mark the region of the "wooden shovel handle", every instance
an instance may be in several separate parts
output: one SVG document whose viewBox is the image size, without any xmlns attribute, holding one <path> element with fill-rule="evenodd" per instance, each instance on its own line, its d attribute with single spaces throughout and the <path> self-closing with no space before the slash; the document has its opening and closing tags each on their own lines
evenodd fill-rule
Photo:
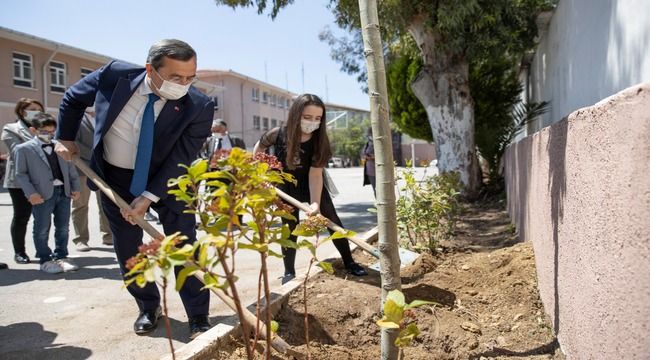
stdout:
<svg viewBox="0 0 650 360">
<path fill-rule="evenodd" d="M 287 202 L 291 205 L 307 213 L 312 210 L 305 204 L 292 197 L 276 187 L 275 189 L 277 193 L 283 200 Z M 377 249 L 370 245 L 362 238 L 357 235 L 348 237 L 348 239 L 361 248 L 375 257 L 379 259 L 379 253 Z M 335 231 L 347 232 L 347 230 L 336 224 L 329 219 L 327 227 Z"/>
</svg>

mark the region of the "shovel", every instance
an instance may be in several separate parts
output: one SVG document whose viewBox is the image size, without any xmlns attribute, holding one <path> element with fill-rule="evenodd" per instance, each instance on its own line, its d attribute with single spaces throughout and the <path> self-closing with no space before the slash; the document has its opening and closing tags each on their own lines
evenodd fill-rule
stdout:
<svg viewBox="0 0 650 360">
<path fill-rule="evenodd" d="M 375 239 L 378 235 L 378 227 L 375 227 L 362 235 L 354 235 L 347 238 L 365 251 L 379 260 L 380 254 L 378 249 L 370 245 L 367 241 Z M 305 204 L 292 197 L 276 187 L 275 190 L 280 197 L 291 205 L 307 213 L 312 210 Z M 416 260 L 419 256 L 419 254 L 410 250 L 399 247 L 400 267 L 404 267 Z M 335 223 L 328 219 L 328 228 L 334 231 L 345 232 L 349 232 Z M 368 267 L 379 272 L 380 268 L 380 264 L 378 262 Z"/>
<path fill-rule="evenodd" d="M 83 173 L 113 202 L 121 209 L 131 209 L 130 205 L 115 192 L 80 158 L 75 156 L 72 161 L 82 173 Z M 304 355 L 292 350 L 292 347 L 276 334 L 272 340 L 271 346 L 277 351 L 283 354 L 288 354 L 300 357 Z M 165 236 L 155 228 L 142 217 L 134 217 L 134 220 L 147 234 L 156 239 L 161 239 Z M 229 307 L 237 313 L 237 307 L 234 301 L 225 294 L 221 289 L 211 288 L 210 290 Z M 250 329 L 254 329 L 257 324 L 257 319 L 255 315 L 242 306 L 243 318 Z M 263 338 L 266 333 L 264 322 L 260 322 L 260 333 Z M 200 271 L 193 275 L 203 283 L 203 272 Z"/>
</svg>

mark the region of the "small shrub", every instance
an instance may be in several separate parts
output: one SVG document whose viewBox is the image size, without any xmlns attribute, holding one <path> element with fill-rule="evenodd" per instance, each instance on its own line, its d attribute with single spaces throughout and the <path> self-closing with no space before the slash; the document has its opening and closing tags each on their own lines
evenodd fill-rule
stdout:
<svg viewBox="0 0 650 360">
<path fill-rule="evenodd" d="M 398 177 L 405 182 L 399 190 L 400 196 L 396 204 L 398 228 L 402 245 L 419 252 L 426 251 L 435 252 L 440 240 L 449 236 L 454 233 L 456 221 L 460 211 L 460 205 L 458 201 L 461 187 L 460 176 L 456 171 L 433 176 L 427 176 L 421 181 L 417 180 L 412 169 L 406 169 Z"/>
</svg>

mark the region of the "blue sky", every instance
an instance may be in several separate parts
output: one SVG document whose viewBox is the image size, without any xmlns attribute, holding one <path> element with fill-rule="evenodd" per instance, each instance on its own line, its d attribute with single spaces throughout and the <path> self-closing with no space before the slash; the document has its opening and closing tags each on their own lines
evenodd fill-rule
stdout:
<svg viewBox="0 0 650 360">
<path fill-rule="evenodd" d="M 138 64 L 144 63 L 149 46 L 157 40 L 164 38 L 179 38 L 191 44 L 197 52 L 199 69 L 233 70 L 269 83 L 296 93 L 303 93 L 302 67 L 304 63 L 304 91 L 317 94 L 330 102 L 368 109 L 370 101 L 355 78 L 340 71 L 340 65 L 330 58 L 330 47 L 318 39 L 319 32 L 328 25 L 337 33 L 343 33 L 334 23 L 334 17 L 326 7 L 328 0 L 297 0 L 282 11 L 273 22 L 267 14 L 260 15 L 252 8 L 234 10 L 224 6 L 216 6 L 212 0 L 116 0 L 104 1 L 80 0 L 11 0 L 2 2 L 0 25 L 12 29 Z"/>
</svg>

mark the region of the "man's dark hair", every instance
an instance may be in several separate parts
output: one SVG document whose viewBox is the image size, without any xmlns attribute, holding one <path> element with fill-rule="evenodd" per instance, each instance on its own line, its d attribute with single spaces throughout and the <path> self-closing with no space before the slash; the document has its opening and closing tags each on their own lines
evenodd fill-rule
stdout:
<svg viewBox="0 0 650 360">
<path fill-rule="evenodd" d="M 217 124 L 222 126 L 226 128 L 228 127 L 226 122 L 222 120 L 220 120 L 216 121 Z"/>
<path fill-rule="evenodd" d="M 51 115 L 47 113 L 39 113 L 32 119 L 31 123 L 31 127 L 36 128 L 34 129 L 39 129 L 43 128 L 47 126 L 52 126 L 57 127 L 57 122 L 55 118 Z"/>
<path fill-rule="evenodd" d="M 147 63 L 150 63 L 154 69 L 158 69 L 162 64 L 163 58 L 166 57 L 176 60 L 183 61 L 188 61 L 195 57 L 196 57 L 196 52 L 190 45 L 180 40 L 174 39 L 164 39 L 155 43 L 150 47 L 147 59 Z"/>
</svg>

